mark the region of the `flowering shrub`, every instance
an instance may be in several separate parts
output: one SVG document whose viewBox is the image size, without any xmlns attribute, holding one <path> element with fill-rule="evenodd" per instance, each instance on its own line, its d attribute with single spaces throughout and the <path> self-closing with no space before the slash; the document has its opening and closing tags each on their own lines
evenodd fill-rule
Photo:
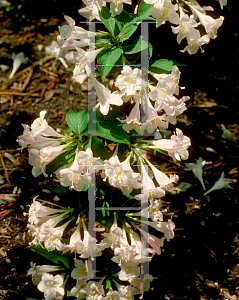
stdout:
<svg viewBox="0 0 239 300">
<path fill-rule="evenodd" d="M 28 213 L 28 227 L 33 237 L 31 244 L 34 249 L 56 265 L 32 266 L 28 273 L 47 300 L 73 296 L 78 299 L 132 299 L 138 294 L 142 300 L 144 292 L 148 291 L 153 278 L 149 273 L 149 263 L 156 254 L 160 255 L 165 241 L 173 238 L 175 225 L 171 219 L 165 219 L 160 209 L 162 196 L 179 180 L 176 174 L 169 177 L 157 167 L 151 163 L 147 155 L 152 150 L 172 157 L 174 161 L 188 160 L 190 140 L 179 128 L 175 128 L 175 132 L 169 139 L 161 138 L 169 124 L 176 125 L 176 117 L 185 111 L 188 96 L 179 97 L 180 89 L 180 71 L 176 62 L 164 59 L 151 62 L 152 46 L 148 40 L 147 34 L 138 35 L 137 30 L 144 21 L 154 21 L 158 27 L 168 21 L 173 24 L 172 30 L 177 36 L 178 44 L 185 38 L 188 44 L 183 50 L 191 54 L 196 53 L 201 46 L 217 36 L 217 30 L 223 22 L 223 16 L 215 20 L 205 13 L 213 7 L 201 7 L 195 0 L 185 1 L 153 0 L 141 1 L 132 14 L 123 9 L 125 5 L 131 4 L 131 0 L 121 1 L 108 0 L 110 9 L 105 1 L 83 1 L 86 6 L 78 11 L 91 21 L 95 19 L 104 25 L 105 31 L 95 29 L 97 22 L 90 22 L 88 31 L 75 25 L 75 21 L 70 16 L 64 16 L 68 24 L 59 28 L 60 35 L 51 49 L 64 65 L 65 60 L 74 65 L 73 78 L 80 83 L 82 74 L 89 77 L 89 109 L 78 112 L 69 111 L 65 114 L 68 127 L 61 128 L 63 133 L 59 133 L 50 126 L 45 118 L 47 111 L 41 111 L 39 117 L 30 126 L 23 125 L 24 131 L 18 140 L 21 147 L 29 149 L 29 164 L 33 166 L 32 171 L 33 176 L 55 177 L 59 183 L 54 192 L 58 197 L 60 206 L 52 203 L 52 207 L 42 204 L 40 199 L 34 198 Z M 114 85 L 111 89 L 104 84 L 107 75 L 115 77 Z M 148 233 L 149 226 L 160 232 L 160 238 Z M 222 8 L 226 1 L 219 1 Z M 196 29 L 200 25 L 204 32 Z"/>
</svg>

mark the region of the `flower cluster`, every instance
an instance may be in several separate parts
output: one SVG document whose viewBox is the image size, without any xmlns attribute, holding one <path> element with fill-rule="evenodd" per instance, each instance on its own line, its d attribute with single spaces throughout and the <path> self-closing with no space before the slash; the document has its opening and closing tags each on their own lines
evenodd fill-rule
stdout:
<svg viewBox="0 0 239 300">
<path fill-rule="evenodd" d="M 87 78 L 94 84 L 97 103 L 89 98 L 89 111 L 85 110 L 78 112 L 70 111 L 66 112 L 66 122 L 68 126 L 56 131 L 45 120 L 46 111 L 41 111 L 39 117 L 30 125 L 23 124 L 24 130 L 18 141 L 22 149 L 29 148 L 29 163 L 33 166 L 32 173 L 35 177 L 42 175 L 59 183 L 53 191 L 58 196 L 59 204 L 47 201 L 51 206 L 43 205 L 39 198 L 35 197 L 28 213 L 28 228 L 33 238 L 30 244 L 35 250 L 56 264 L 37 266 L 32 263 L 27 275 L 32 275 L 33 282 L 44 295 L 46 300 L 61 299 L 66 295 L 78 299 L 94 300 L 133 299 L 136 294 L 142 299 L 145 292 L 150 290 L 150 284 L 153 279 L 145 265 L 149 263 L 156 254 L 160 255 L 165 242 L 173 238 L 175 226 L 171 218 L 165 217 L 161 208 L 162 199 L 178 180 L 177 174 L 167 176 L 161 166 L 155 166 L 148 153 L 155 152 L 170 156 L 175 161 L 187 160 L 189 156 L 190 139 L 177 127 L 170 138 L 162 138 L 160 133 L 168 131 L 169 126 L 176 125 L 177 117 L 185 111 L 188 96 L 181 96 L 179 83 L 181 74 L 176 62 L 165 59 L 150 62 L 146 77 L 136 65 L 138 61 L 138 53 L 148 48 L 149 60 L 152 55 L 152 45 L 137 33 L 137 27 L 144 20 L 156 20 L 157 27 L 168 21 L 175 25 L 172 29 L 177 36 L 178 44 L 186 38 L 188 44 L 182 51 L 187 51 L 191 54 L 196 53 L 201 46 L 217 36 L 217 30 L 222 25 L 223 17 L 215 20 L 205 13 L 213 7 L 200 6 L 195 0 L 186 1 L 156 0 L 141 0 L 132 14 L 123 10 L 123 4 L 131 4 L 131 0 L 83 0 L 85 7 L 78 12 L 90 20 L 99 19 L 108 31 L 91 32 L 78 26 L 70 16 L 64 16 L 68 24 L 59 27 L 59 35 L 56 42 L 46 49 L 52 53 L 67 67 L 68 63 L 74 65 L 73 78 L 77 83 Z M 202 159 L 196 164 L 185 165 L 199 178 L 205 190 L 202 176 Z M 223 174 L 215 186 L 203 195 L 223 187 L 229 188 L 230 179 L 224 179 Z M 104 81 L 115 65 L 121 69 L 116 69 L 113 82 L 107 86 Z M 114 105 L 123 107 L 115 115 L 113 111 Z M 160 238 L 150 233 L 150 229 L 159 232 Z M 205 33 L 202 37 L 198 27 L 204 27 Z M 227 0 L 219 0 L 222 9 Z M 97 57 L 97 65 L 93 64 Z"/>
<path fill-rule="evenodd" d="M 150 10 L 151 15 L 156 19 L 156 28 L 168 21 L 174 25 L 178 25 L 176 27 L 172 26 L 173 33 L 177 34 L 177 42 L 180 44 L 182 40 L 186 38 L 188 45 L 181 51 L 184 52 L 186 51 L 190 54 L 195 54 L 201 46 L 210 42 L 210 39 L 215 39 L 217 36 L 217 31 L 222 24 L 225 17 L 221 16 L 217 19 L 214 19 L 210 16 L 206 14 L 206 11 L 213 11 L 213 8 L 210 6 L 200 6 L 198 2 L 194 0 L 184 1 L 177 1 L 177 4 L 172 4 L 171 0 L 143 0 L 149 4 L 153 4 L 153 6 Z M 204 27 L 205 34 L 201 36 L 201 31 L 195 28 L 201 25 Z M 226 1 L 220 1 L 221 8 L 228 3 Z M 185 5 L 187 8 L 186 10 Z"/>
</svg>

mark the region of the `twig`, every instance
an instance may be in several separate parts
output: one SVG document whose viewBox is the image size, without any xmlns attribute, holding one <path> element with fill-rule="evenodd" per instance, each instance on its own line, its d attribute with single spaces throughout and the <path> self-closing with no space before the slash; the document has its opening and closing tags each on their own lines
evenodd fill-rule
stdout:
<svg viewBox="0 0 239 300">
<path fill-rule="evenodd" d="M 40 199 L 37 199 L 37 201 L 45 202 L 46 203 L 50 205 L 57 206 L 64 209 L 65 207 L 58 205 L 54 203 L 52 203 L 48 201 Z"/>
<path fill-rule="evenodd" d="M 58 78 L 58 75 L 50 71 L 49 71 L 46 69 L 40 66 L 39 69 L 47 74 L 49 74 L 53 76 Z"/>
<path fill-rule="evenodd" d="M 5 173 L 5 177 L 9 185 L 10 183 L 11 185 L 9 178 L 7 170 L 5 166 L 5 165 L 2 155 L 0 155 L 1 162 Z"/>
<path fill-rule="evenodd" d="M 32 64 L 32 68 L 34 68 L 36 66 L 40 65 L 42 63 L 52 59 L 55 59 L 55 56 L 54 55 L 50 55 L 49 57 L 49 55 L 45 57 L 40 60 L 35 62 L 35 63 Z"/>
<path fill-rule="evenodd" d="M 10 91 L 0 91 L 0 95 L 9 95 L 24 96 L 33 96 L 31 97 L 35 96 L 39 96 L 39 94 L 37 93 L 33 94 L 29 93 L 25 93 Z"/>
<path fill-rule="evenodd" d="M 201 242 L 203 246 L 204 246 L 215 256 L 219 259 L 221 260 L 221 258 L 213 251 L 206 245 L 202 242 Z"/>
<path fill-rule="evenodd" d="M 33 68 L 31 66 L 27 68 L 23 71 L 29 70 L 29 72 L 27 76 L 27 78 L 24 83 L 21 89 L 22 92 L 24 89 L 25 89 L 29 82 L 32 76 L 33 72 Z"/>
<path fill-rule="evenodd" d="M 34 106 L 38 103 L 43 100 L 44 95 L 47 88 L 47 86 L 46 84 L 42 90 L 41 98 L 37 99 L 33 104 L 32 102 L 32 106 Z"/>
<path fill-rule="evenodd" d="M 31 95 L 29 93 L 25 93 L 10 91 L 0 91 L 0 95 L 13 95 L 20 96 L 24 96 Z"/>
</svg>

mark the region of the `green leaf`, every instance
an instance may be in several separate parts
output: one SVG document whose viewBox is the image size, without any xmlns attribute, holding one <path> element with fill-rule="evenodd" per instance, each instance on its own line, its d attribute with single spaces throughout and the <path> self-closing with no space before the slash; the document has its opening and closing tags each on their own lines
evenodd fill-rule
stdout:
<svg viewBox="0 0 239 300">
<path fill-rule="evenodd" d="M 130 144 L 129 138 L 126 132 L 120 127 L 114 124 L 109 123 L 109 122 L 102 121 L 100 122 L 96 122 L 96 123 L 89 126 L 88 129 L 88 134 L 92 134 L 93 135 L 102 137 L 107 139 L 113 141 L 125 144 L 130 145 Z"/>
<path fill-rule="evenodd" d="M 107 75 L 111 70 L 114 66 L 117 61 L 120 57 L 122 53 L 122 48 L 119 46 L 113 46 L 112 48 L 108 48 L 105 50 L 100 52 L 97 56 L 97 60 L 98 64 L 103 65 L 102 67 L 99 67 L 99 71 L 100 71 L 103 82 Z"/>
<path fill-rule="evenodd" d="M 96 39 L 96 43 L 100 43 L 103 44 L 103 45 L 98 47 L 102 47 L 104 45 L 110 44 L 112 43 L 112 37 L 108 34 L 109 35 L 97 36 Z"/>
<path fill-rule="evenodd" d="M 46 165 L 46 173 L 49 175 L 54 173 L 55 171 L 61 167 L 67 166 L 68 165 L 74 160 L 75 156 L 75 151 L 76 147 L 73 147 L 73 149 L 67 150 L 56 157 L 53 161 Z"/>
<path fill-rule="evenodd" d="M 66 113 L 66 121 L 71 130 L 78 136 L 79 136 L 81 132 L 85 129 L 88 123 L 89 119 L 89 114 L 87 110 L 85 109 L 77 113 L 71 110 Z"/>
<path fill-rule="evenodd" d="M 181 66 L 186 66 L 183 64 L 177 63 L 176 61 L 165 59 L 161 59 L 150 63 L 149 70 L 155 73 L 160 73 L 171 72 L 173 68 L 174 65 Z"/>
<path fill-rule="evenodd" d="M 101 10 L 100 12 L 99 10 L 99 15 L 101 20 L 110 33 L 114 36 L 115 24 L 115 19 L 112 11 L 105 6 L 103 6 Z"/>
<path fill-rule="evenodd" d="M 72 130 L 68 127 L 59 126 L 61 129 L 70 133 L 72 133 Z"/>
<path fill-rule="evenodd" d="M 150 17 L 146 17 L 142 16 L 134 18 L 131 22 L 130 22 L 124 25 L 124 26 L 121 31 L 119 35 L 120 35 L 120 40 L 122 41 L 126 40 L 137 30 L 138 26 L 142 21 L 147 20 L 155 21 L 156 20 Z"/>
<path fill-rule="evenodd" d="M 102 216 L 105 217 L 106 215 L 104 207 L 105 207 L 105 202 L 104 200 L 102 207 Z"/>
<path fill-rule="evenodd" d="M 54 193 L 58 195 L 56 196 L 59 196 L 59 198 L 67 196 L 68 194 L 67 188 L 62 186 L 61 184 L 58 184 L 53 190 Z"/>
<path fill-rule="evenodd" d="M 116 36 L 120 33 L 125 24 L 131 22 L 136 15 L 132 14 L 129 13 L 124 10 L 120 13 L 120 14 L 115 16 L 115 32 Z"/>
<path fill-rule="evenodd" d="M 93 123 L 96 123 L 98 120 L 98 122 L 100 121 L 104 121 L 104 116 L 101 112 L 97 111 L 93 112 L 92 111 L 89 115 L 89 122 L 88 126 Z"/>
<path fill-rule="evenodd" d="M 153 4 L 147 4 L 142 0 L 141 0 L 138 10 L 138 16 L 143 16 L 147 17 L 150 16 L 151 12 L 150 14 L 150 10 L 153 6 Z"/>
<path fill-rule="evenodd" d="M 104 145 L 101 140 L 100 140 L 96 137 L 92 137 L 91 147 L 93 154 L 94 157 L 100 157 L 102 160 L 109 159 L 109 154 L 106 149 Z"/>
<path fill-rule="evenodd" d="M 106 290 L 110 289 L 111 285 L 111 280 L 109 279 L 107 279 L 105 283 L 105 288 Z"/>
<path fill-rule="evenodd" d="M 129 54 L 133 54 L 141 51 L 149 47 L 149 43 L 151 46 L 151 44 L 144 40 L 142 36 L 136 36 L 129 40 L 129 41 L 125 47 L 123 49 L 124 53 L 128 55 Z"/>
<path fill-rule="evenodd" d="M 66 257 L 61 254 L 58 254 L 57 251 L 48 251 L 45 249 L 41 249 L 43 248 L 39 245 L 35 246 L 33 246 L 32 249 L 39 253 L 44 257 L 56 264 L 63 264 L 66 268 L 70 269 L 70 266 L 68 261 Z"/>
<path fill-rule="evenodd" d="M 87 191 L 89 188 L 89 183 L 85 184 L 84 185 L 84 186 L 82 190 L 80 191 Z"/>
</svg>

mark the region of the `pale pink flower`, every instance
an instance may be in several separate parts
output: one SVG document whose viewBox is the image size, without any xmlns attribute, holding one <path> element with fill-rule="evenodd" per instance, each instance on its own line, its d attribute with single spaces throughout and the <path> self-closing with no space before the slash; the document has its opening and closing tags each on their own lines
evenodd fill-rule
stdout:
<svg viewBox="0 0 239 300">
<path fill-rule="evenodd" d="M 43 205 L 38 201 L 34 200 L 39 196 L 37 196 L 33 198 L 33 201 L 29 208 L 28 217 L 28 222 L 33 225 L 40 225 L 44 222 L 51 218 L 53 214 L 57 214 L 62 212 L 65 210 L 59 209 L 53 209 Z"/>
<path fill-rule="evenodd" d="M 188 137 L 183 135 L 182 131 L 180 129 L 176 128 L 176 135 L 172 135 L 170 140 L 165 139 L 157 140 L 147 140 L 147 142 L 151 144 L 148 148 L 156 149 L 160 149 L 168 152 L 169 155 L 173 157 L 174 161 L 183 159 L 184 160 L 188 159 L 189 154 L 187 150 L 187 149 L 191 144 L 190 140 Z"/>
<path fill-rule="evenodd" d="M 90 65 L 95 59 L 97 55 L 102 49 L 102 48 L 95 50 L 84 51 L 84 50 L 76 46 L 75 45 L 76 52 L 74 51 L 75 52 L 72 51 L 66 54 L 65 57 L 69 62 L 75 64 L 75 67 L 73 71 L 73 76 L 77 76 L 77 75 L 81 74 L 82 70 L 84 70 L 85 69 L 88 75 L 89 76 L 91 72 Z"/>
<path fill-rule="evenodd" d="M 178 180 L 178 176 L 176 175 L 170 175 L 170 178 L 164 173 L 160 171 L 155 167 L 146 159 L 150 167 L 153 172 L 155 179 L 161 188 L 167 188 L 167 185 L 171 185 L 169 184 L 176 182 Z"/>
<path fill-rule="evenodd" d="M 94 109 L 98 108 L 100 105 L 100 112 L 105 115 L 107 115 L 109 111 L 109 108 L 110 104 L 120 106 L 123 104 L 123 101 L 120 94 L 116 92 L 111 93 L 109 89 L 107 88 L 102 84 L 97 81 L 98 80 L 92 79 L 96 81 L 95 82 L 96 94 L 99 102 Z"/>
<path fill-rule="evenodd" d="M 79 222 L 79 223 L 73 234 L 71 235 L 70 239 L 69 244 L 65 244 L 63 245 L 64 249 L 63 250 L 63 254 L 69 251 L 74 252 L 79 254 L 83 254 L 82 253 L 84 249 L 84 244 L 82 240 L 80 232 L 80 228 L 81 222 Z"/>
<path fill-rule="evenodd" d="M 98 21 L 102 21 L 101 20 L 99 16 L 99 11 L 101 11 L 102 6 L 107 4 L 105 2 L 101 0 L 83 0 L 83 3 L 87 6 L 83 8 L 78 10 L 79 15 L 80 14 L 91 21 L 95 19 L 97 19 Z"/>
<path fill-rule="evenodd" d="M 42 148 L 39 152 L 39 156 L 41 160 L 41 165 L 44 167 L 52 161 L 59 155 L 64 152 L 64 150 L 71 144 L 69 143 L 67 144 L 65 144 L 57 146 L 49 146 Z"/>
<path fill-rule="evenodd" d="M 72 189 L 73 189 L 77 191 L 81 191 L 86 183 L 88 185 L 88 181 L 92 179 L 91 178 L 88 174 L 84 174 L 83 171 L 83 166 L 80 166 L 78 160 L 78 154 L 77 152 L 75 158 L 73 162 L 69 167 L 60 169 L 58 177 L 59 177 L 61 185 L 66 187 L 68 186 Z"/>
<path fill-rule="evenodd" d="M 134 295 L 139 294 L 140 294 L 140 293 L 139 289 L 136 288 L 129 285 L 125 286 L 126 285 L 120 285 L 122 286 L 118 287 L 118 292 L 122 295 L 122 299 L 121 297 L 120 300 L 129 299 L 134 299 Z"/>
<path fill-rule="evenodd" d="M 217 19 L 214 19 L 211 17 L 202 13 L 196 9 L 193 5 L 189 5 L 190 7 L 195 13 L 199 19 L 202 25 L 204 26 L 209 38 L 215 39 L 217 36 L 217 31 L 218 29 L 222 24 L 224 20 L 224 18 L 225 17 L 221 16 Z"/>
<path fill-rule="evenodd" d="M 166 221 L 168 222 L 148 222 L 148 225 L 163 233 L 166 239 L 170 239 L 174 238 L 174 232 L 175 224 L 170 220 Z"/>
<path fill-rule="evenodd" d="M 93 157 L 93 153 L 90 147 L 89 147 L 84 151 L 79 151 L 78 154 L 77 158 L 79 166 L 83 167 L 82 168 L 82 172 L 87 174 L 90 175 L 96 171 L 94 170 L 99 170 L 103 168 L 105 168 L 104 167 L 100 161 L 99 162 L 100 157 L 96 158 L 97 157 Z M 93 168 L 91 167 L 94 166 Z"/>
<path fill-rule="evenodd" d="M 97 240 L 90 235 L 83 221 L 84 235 L 83 244 L 83 248 L 84 247 L 81 255 L 79 256 L 82 258 L 88 258 L 90 255 L 93 262 L 95 256 L 100 256 L 102 255 L 102 251 L 105 247 L 105 245 L 103 244 L 96 244 Z"/>
<path fill-rule="evenodd" d="M 149 274 L 145 274 L 144 277 L 145 278 L 137 278 L 133 280 L 131 284 L 135 287 L 140 290 L 141 296 L 138 298 L 140 299 L 144 298 L 143 297 L 144 292 L 148 292 L 150 289 L 150 282 L 154 281 L 153 280 L 153 276 Z"/>
<path fill-rule="evenodd" d="M 93 281 L 89 281 L 85 287 L 80 290 L 80 293 L 85 294 L 86 294 L 86 300 L 99 300 L 103 299 L 104 289 L 102 284 L 98 282 Z"/>
<path fill-rule="evenodd" d="M 61 38 L 70 40 L 77 39 L 83 39 L 95 36 L 95 32 L 91 32 L 84 29 L 75 25 L 75 21 L 70 17 L 65 15 L 64 17 L 68 23 L 70 25 L 67 25 L 59 26 L 59 30 L 61 37 Z"/>
<path fill-rule="evenodd" d="M 219 0 L 220 6 L 222 10 L 223 8 L 223 7 L 227 5 L 227 0 Z"/>
<path fill-rule="evenodd" d="M 140 267 L 138 266 L 138 262 L 134 263 L 122 264 L 121 266 L 121 270 L 118 274 L 120 280 L 125 281 L 127 281 L 131 283 L 133 280 L 139 276 L 140 276 Z"/>
<path fill-rule="evenodd" d="M 115 247 L 120 247 L 121 240 L 122 236 L 122 230 L 121 228 L 117 226 L 117 220 L 115 216 L 114 214 L 114 222 L 109 231 L 109 233 L 104 233 L 101 235 L 105 238 L 100 242 L 105 245 L 105 248 L 109 248 L 110 247 L 113 249 L 117 248 Z"/>
<path fill-rule="evenodd" d="M 174 34 L 178 34 L 177 37 L 177 41 L 179 45 L 183 39 L 185 38 L 188 40 L 187 41 L 199 39 L 200 37 L 200 31 L 194 28 L 201 24 L 199 23 L 198 23 L 191 17 L 184 13 L 182 9 L 180 7 L 180 21 L 179 26 L 175 27 L 171 26 L 172 30 Z"/>
<path fill-rule="evenodd" d="M 123 90 L 126 96 L 131 96 L 136 93 L 136 92 L 141 90 L 141 89 L 146 87 L 146 83 L 141 78 L 141 70 L 137 68 L 135 68 L 132 70 L 130 66 L 124 66 L 122 72 L 121 70 L 121 75 L 120 75 L 116 78 L 115 85 L 117 87 L 122 91 Z"/>
<path fill-rule="evenodd" d="M 22 150 L 28 146 L 29 145 L 33 143 L 34 139 L 33 135 L 29 126 L 25 124 L 22 124 L 23 128 L 24 128 L 24 132 L 23 133 L 17 140 L 17 141 L 21 147 L 21 151 Z"/>
<path fill-rule="evenodd" d="M 110 5 L 110 9 L 113 13 L 115 15 L 113 16 L 118 15 L 123 11 L 123 3 L 129 4 L 130 5 L 132 4 L 131 0 L 106 0 L 106 2 L 110 2 L 111 3 Z"/>
<path fill-rule="evenodd" d="M 46 224 L 49 222 L 44 223 L 42 226 L 43 234 L 44 232 L 45 236 L 43 240 L 44 242 L 44 247 L 49 251 L 54 251 L 56 248 L 59 252 L 60 251 L 64 250 L 64 246 L 61 241 L 64 231 L 65 230 L 67 226 L 72 220 L 70 220 L 58 227 L 52 227 L 51 224 Z"/>
<path fill-rule="evenodd" d="M 125 195 L 127 195 L 131 193 L 133 189 L 137 189 L 141 187 L 141 183 L 140 182 L 141 176 L 139 173 L 135 173 L 132 169 L 129 162 L 130 158 L 130 156 L 124 161 L 121 163 L 119 160 L 117 155 L 113 155 L 109 160 L 105 160 L 104 170 L 102 174 L 102 177 L 108 178 L 109 182 L 113 187 L 120 188 L 124 194 Z"/>
<path fill-rule="evenodd" d="M 59 299 L 63 299 L 64 294 L 65 294 L 63 286 L 64 278 L 63 276 L 59 275 L 54 276 L 50 274 L 46 273 L 45 272 L 42 276 L 40 283 L 37 286 L 37 287 L 40 291 L 44 293 L 45 300 Z"/>
<path fill-rule="evenodd" d="M 46 177 L 48 176 L 45 171 L 45 166 L 42 165 L 42 159 L 40 158 L 40 154 L 38 150 L 36 149 L 30 149 L 29 152 L 29 164 L 33 166 L 32 173 L 33 176 L 36 177 L 42 174 Z"/>
<path fill-rule="evenodd" d="M 121 247 L 116 247 L 114 250 L 114 255 L 115 255 L 112 259 L 112 261 L 116 262 L 119 266 L 127 264 L 127 263 L 135 261 L 135 257 L 139 255 L 138 254 L 136 251 L 136 245 L 130 246 L 127 241 L 123 240 L 120 246 Z"/>
<path fill-rule="evenodd" d="M 43 247 L 42 243 L 46 241 L 46 248 L 48 247 L 52 249 L 48 251 L 53 251 L 56 247 L 58 250 L 63 250 L 62 248 L 63 246 L 61 242 L 61 237 L 67 225 L 70 223 L 71 219 L 67 222 L 62 225 L 62 226 L 54 228 L 60 221 L 62 221 L 69 212 L 70 211 L 65 211 L 65 212 L 59 215 L 50 217 L 45 223 L 38 222 L 36 226 L 29 224 L 27 226 L 33 234 L 34 238 L 32 242 L 29 244 L 36 244 L 40 243 L 42 247 Z"/>
<path fill-rule="evenodd" d="M 148 123 L 144 123 L 140 122 L 140 106 L 139 102 L 136 102 L 128 117 L 125 120 L 121 120 L 119 119 L 121 123 L 125 123 L 122 126 L 123 129 L 127 132 L 128 132 L 134 129 L 137 133 L 143 135 L 145 128 L 146 130 L 147 124 Z"/>
<path fill-rule="evenodd" d="M 88 280 L 93 278 L 94 277 L 94 273 L 92 269 L 92 264 L 89 260 L 85 260 L 85 262 L 84 262 L 81 260 L 75 259 L 74 264 L 75 262 L 75 268 L 72 270 L 71 275 L 72 278 L 78 280 L 86 279 Z"/>
<path fill-rule="evenodd" d="M 164 106 L 164 108 L 163 108 L 166 114 L 166 119 L 167 123 L 172 123 L 170 124 L 176 125 L 177 122 L 176 117 L 181 114 L 187 109 L 185 104 L 184 102 L 189 100 L 191 98 L 188 96 L 183 96 L 182 98 L 178 100 L 179 99 L 175 98 L 175 104 L 170 106 Z"/>
<path fill-rule="evenodd" d="M 177 100 L 177 98 L 173 96 L 175 90 L 175 86 L 168 83 L 166 79 L 165 81 L 165 78 L 159 78 L 157 85 L 157 86 L 152 89 L 150 93 L 149 91 L 149 96 L 151 100 L 156 101 L 155 105 L 155 109 L 158 111 L 165 108 L 166 107 L 170 106 L 174 106 Z"/>
<path fill-rule="evenodd" d="M 143 230 L 141 230 L 141 233 L 145 238 L 148 242 L 149 244 L 152 248 L 154 253 L 158 254 L 159 256 L 161 253 L 161 248 L 164 244 L 164 240 L 165 238 L 163 237 L 159 239 L 160 238 L 155 237 L 155 236 L 148 233 Z"/>
<path fill-rule="evenodd" d="M 142 192 L 141 194 L 135 195 L 135 199 L 139 200 L 144 199 L 150 200 L 156 198 L 160 198 L 164 196 L 165 195 L 165 191 L 161 188 L 159 187 L 155 187 L 155 185 L 153 181 L 149 176 L 147 170 L 146 172 L 145 166 L 141 163 L 140 169 L 142 181 Z M 135 212 L 134 214 L 136 214 Z"/>
<path fill-rule="evenodd" d="M 154 3 L 154 7 L 150 9 L 150 14 L 151 12 L 152 17 L 156 19 L 156 27 L 158 27 L 161 25 L 166 23 L 166 21 L 168 21 L 173 24 L 179 24 L 180 22 L 179 16 L 177 12 L 176 11 L 178 10 L 178 6 L 177 4 L 173 5 L 170 0 L 158 0 L 158 1 Z"/>
<path fill-rule="evenodd" d="M 64 138 L 64 136 L 56 132 L 53 128 L 49 126 L 47 122 L 44 118 L 46 113 L 46 111 L 45 110 L 40 112 L 40 117 L 34 120 L 34 121 L 31 126 L 31 131 L 34 137 L 35 137 L 40 134 L 44 136 L 52 136 L 58 138 Z"/>
<path fill-rule="evenodd" d="M 81 300 L 85 299 L 85 294 L 80 292 L 82 288 L 84 288 L 87 284 L 87 280 L 85 279 L 81 280 L 77 280 L 76 286 L 74 286 L 71 290 L 71 292 L 70 290 L 72 296 L 76 297 L 77 300 Z"/>
<path fill-rule="evenodd" d="M 30 264 L 31 268 L 29 269 L 27 274 L 28 276 L 31 275 L 32 277 L 32 281 L 34 285 L 38 285 L 38 284 L 41 280 L 41 278 L 44 273 L 53 272 L 61 270 L 62 269 L 58 266 L 54 265 L 37 265 L 36 267 L 36 263 L 31 262 Z"/>
<path fill-rule="evenodd" d="M 61 143 L 60 139 L 56 139 L 47 137 L 41 135 L 37 135 L 34 139 L 30 145 L 30 148 L 33 148 L 39 150 L 45 147 L 52 146 L 50 147 L 55 147 L 60 146 Z"/>
<path fill-rule="evenodd" d="M 168 128 L 168 125 L 167 118 L 166 114 L 159 116 L 156 109 L 153 107 L 150 101 L 148 101 L 148 108 L 146 121 L 148 126 L 146 126 L 146 128 L 149 134 L 151 134 L 159 127 L 164 128 Z"/>
<path fill-rule="evenodd" d="M 68 50 L 73 50 L 77 49 L 75 47 L 81 48 L 84 47 L 92 47 L 93 45 L 93 43 L 88 38 L 80 40 L 80 41 L 69 39 L 63 39 L 59 34 L 57 37 L 57 46 L 59 46 L 55 48 L 54 55 L 55 55 L 57 59 L 64 58 L 65 56 L 68 52 Z"/>
<path fill-rule="evenodd" d="M 104 298 L 104 300 L 120 300 L 121 298 L 121 294 L 117 291 L 111 289 L 113 288 L 110 288 L 110 289 Z"/>
<path fill-rule="evenodd" d="M 204 35 L 198 39 L 191 39 L 188 41 L 188 45 L 182 50 L 179 51 L 183 52 L 187 51 L 189 54 L 193 54 L 197 53 L 197 52 L 200 47 L 202 54 L 204 51 L 201 47 L 202 45 L 207 44 L 210 42 L 210 37 L 209 39 L 208 35 Z"/>
</svg>

